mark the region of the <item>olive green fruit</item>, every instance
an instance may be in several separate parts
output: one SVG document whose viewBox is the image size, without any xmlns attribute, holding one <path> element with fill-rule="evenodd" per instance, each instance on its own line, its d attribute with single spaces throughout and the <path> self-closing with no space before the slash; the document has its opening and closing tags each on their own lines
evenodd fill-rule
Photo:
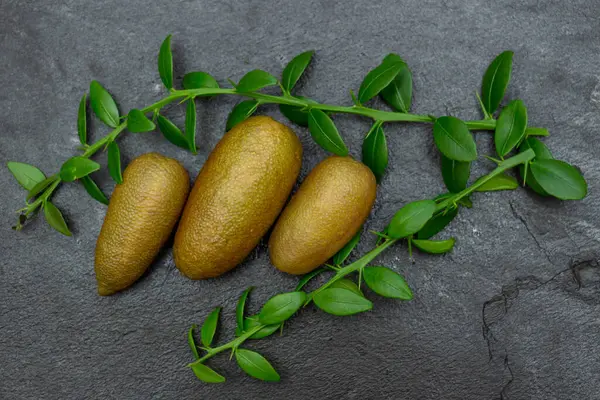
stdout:
<svg viewBox="0 0 600 400">
<path fill-rule="evenodd" d="M 144 273 L 169 237 L 180 215 L 189 191 L 189 175 L 179 162 L 156 153 L 149 153 L 140 156 L 133 160 L 124 171 L 122 184 L 117 185 L 112 195 L 100 234 L 97 241 L 95 255 L 95 269 L 98 286 L 98 293 L 103 296 L 110 295 L 131 285 Z"/>
<path fill-rule="evenodd" d="M 274 228 L 269 241 L 270 258 L 273 265 L 282 271 L 293 274 L 305 274 L 315 269 L 336 254 L 359 230 L 368 216 L 376 197 L 376 179 L 370 169 L 363 164 L 349 157 L 332 156 L 319 163 L 309 174 L 282 213 Z"/>
<path fill-rule="evenodd" d="M 206 161 L 197 178 L 184 210 L 175 238 L 174 247 L 175 264 L 183 274 L 192 279 L 201 279 L 219 276 L 242 262 L 259 241 L 276 219 L 289 196 L 301 168 L 302 150 L 300 141 L 291 129 L 269 117 L 252 117 L 237 125 L 224 135 Z"/>
</svg>

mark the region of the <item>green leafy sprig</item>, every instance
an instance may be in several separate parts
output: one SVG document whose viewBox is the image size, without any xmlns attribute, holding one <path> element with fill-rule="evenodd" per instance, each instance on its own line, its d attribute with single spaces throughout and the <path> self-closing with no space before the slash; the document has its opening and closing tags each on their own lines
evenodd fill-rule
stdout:
<svg viewBox="0 0 600 400">
<path fill-rule="evenodd" d="M 412 98 L 412 73 L 404 60 L 395 54 L 386 55 L 381 64 L 368 73 L 361 84 L 356 97 L 351 90 L 353 106 L 340 106 L 320 103 L 292 93 L 313 58 L 314 52 L 309 50 L 293 58 L 284 69 L 281 81 L 266 71 L 254 70 L 249 72 L 230 88 L 222 88 L 210 74 L 200 71 L 185 74 L 182 81 L 183 89 L 175 89 L 170 34 L 161 45 L 158 58 L 159 77 L 169 92 L 166 97 L 142 109 L 133 109 L 123 116 L 109 92 L 97 81 L 90 82 L 89 97 L 84 93 L 79 104 L 77 116 L 77 131 L 83 154 L 66 160 L 58 173 L 48 178 L 37 168 L 25 163 L 9 162 L 8 167 L 20 184 L 28 191 L 25 207 L 18 210 L 19 216 L 15 229 L 20 230 L 27 219 L 40 210 L 48 208 L 44 213 L 49 224 L 64 235 L 71 235 L 61 212 L 49 200 L 62 182 L 80 181 L 91 197 L 105 204 L 109 201 L 93 180 L 91 174 L 100 168 L 99 164 L 89 159 L 99 151 L 107 150 L 109 175 L 119 184 L 122 180 L 120 153 L 116 140 L 124 131 L 138 133 L 154 131 L 157 127 L 168 141 L 191 152 L 196 153 L 196 99 L 221 95 L 236 95 L 249 98 L 236 105 L 229 115 L 226 126 L 227 130 L 251 116 L 263 105 L 277 104 L 284 115 L 298 125 L 307 126 L 315 142 L 328 152 L 343 156 L 348 154 L 348 149 L 332 118 L 336 114 L 353 114 L 371 118 L 375 122 L 365 137 L 362 150 L 363 160 L 373 171 L 379 181 L 383 178 L 388 163 L 388 149 L 383 124 L 397 122 L 432 123 L 434 140 L 442 155 L 442 174 L 449 191 L 456 192 L 465 187 L 469 177 L 470 164 L 478 155 L 471 131 L 496 131 L 495 140 L 498 156 L 502 159 L 516 149 L 519 153 L 532 147 L 537 157 L 521 168 L 522 181 L 541 195 L 549 195 L 562 199 L 581 199 L 587 194 L 587 185 L 578 170 L 565 162 L 553 159 L 534 136 L 548 136 L 547 129 L 527 126 L 527 111 L 522 101 L 516 100 L 501 110 L 497 120 L 493 116 L 499 107 L 510 79 L 513 53 L 508 51 L 502 53 L 491 63 L 484 76 L 481 94 L 478 98 L 485 118 L 481 120 L 463 121 L 453 116 L 436 117 L 428 115 L 410 113 Z M 105 125 L 113 129 L 110 133 L 92 144 L 88 144 L 87 101 L 93 112 Z M 163 107 L 174 102 L 186 103 L 185 127 L 183 131 L 161 113 Z M 394 111 L 377 110 L 363 105 L 379 94 Z M 279 85 L 282 95 L 266 94 L 260 90 Z"/>
</svg>

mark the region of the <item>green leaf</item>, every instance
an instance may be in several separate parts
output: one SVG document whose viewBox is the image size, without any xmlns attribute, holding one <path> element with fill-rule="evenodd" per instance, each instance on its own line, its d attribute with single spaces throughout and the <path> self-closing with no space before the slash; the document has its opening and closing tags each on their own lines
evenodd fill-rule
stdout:
<svg viewBox="0 0 600 400">
<path fill-rule="evenodd" d="M 356 283 L 348 279 L 339 279 L 329 286 L 331 288 L 338 288 L 348 290 L 357 294 L 364 297 L 362 293 L 358 287 Z"/>
<path fill-rule="evenodd" d="M 188 331 L 187 340 L 188 338 L 188 344 L 193 354 L 195 359 L 197 360 L 201 357 L 200 356 L 198 352 L 197 347 L 195 343 L 194 336 L 193 337 L 194 330 L 198 327 L 194 324 L 193 324 Z"/>
<path fill-rule="evenodd" d="M 378 66 L 369 72 L 365 77 L 359 89 L 358 100 L 362 105 L 380 93 L 380 92 L 390 84 L 400 71 L 405 64 L 401 60 L 388 58 Z"/>
<path fill-rule="evenodd" d="M 365 282 L 369 287 L 373 291 L 381 296 L 391 298 L 406 300 L 410 300 L 414 297 L 410 288 L 403 277 L 394 271 L 388 268 L 380 266 L 364 267 L 363 274 Z"/>
<path fill-rule="evenodd" d="M 109 203 L 108 199 L 104 194 L 98 187 L 91 177 L 89 175 L 81 178 L 80 180 L 88 194 L 93 198 L 103 204 L 108 205 Z"/>
<path fill-rule="evenodd" d="M 463 190 L 467 187 L 468 180 L 470 176 L 471 162 L 465 161 L 458 161 L 450 159 L 442 154 L 441 157 L 441 164 L 442 176 L 445 184 L 449 191 L 453 193 L 457 193 Z"/>
<path fill-rule="evenodd" d="M 128 113 L 127 122 L 127 128 L 130 132 L 135 133 L 147 132 L 152 131 L 156 128 L 155 124 L 149 119 L 145 115 L 143 112 L 137 109 L 133 109 Z"/>
<path fill-rule="evenodd" d="M 158 115 L 157 122 L 159 129 L 165 138 L 173 144 L 182 148 L 189 150 L 188 143 L 186 139 L 180 129 L 176 126 L 169 120 L 161 115 Z"/>
<path fill-rule="evenodd" d="M 32 165 L 24 163 L 11 161 L 7 163 L 7 167 L 13 175 L 17 181 L 23 188 L 27 190 L 31 190 L 39 183 L 46 179 L 45 175 L 36 167 Z"/>
<path fill-rule="evenodd" d="M 230 130 L 238 124 L 244 121 L 256 112 L 259 104 L 256 100 L 247 100 L 239 103 L 234 107 L 228 117 L 226 125 L 226 131 Z"/>
<path fill-rule="evenodd" d="M 525 132 L 527 127 L 527 110 L 524 104 L 521 100 L 514 100 L 507 105 L 501 112 L 497 121 L 495 133 L 494 137 L 496 150 L 499 156 L 503 157 L 515 148 L 522 140 L 525 136 Z"/>
<path fill-rule="evenodd" d="M 412 73 L 408 66 L 404 64 L 390 84 L 383 89 L 380 94 L 386 103 L 396 110 L 402 112 L 407 113 L 410 111 L 412 100 Z"/>
<path fill-rule="evenodd" d="M 201 331 L 201 341 L 204 347 L 210 347 L 212 343 L 217 327 L 219 319 L 219 316 L 221 308 L 217 307 L 207 316 L 202 326 Z"/>
<path fill-rule="evenodd" d="M 122 184 L 123 180 L 121 166 L 121 162 L 120 151 L 118 146 L 116 142 L 112 141 L 108 146 L 108 169 L 110 174 L 114 181 L 118 184 Z"/>
<path fill-rule="evenodd" d="M 378 182 L 380 182 L 384 174 L 388 164 L 388 149 L 385 134 L 381 125 L 377 123 L 375 123 L 364 139 L 362 150 L 362 162 L 372 170 Z"/>
<path fill-rule="evenodd" d="M 328 270 L 325 268 L 320 268 L 315 270 L 311 272 L 302 276 L 302 277 L 299 281 L 295 289 L 296 291 L 300 291 L 308 282 L 318 275 Z"/>
<path fill-rule="evenodd" d="M 267 72 L 262 70 L 257 69 L 249 72 L 243 76 L 236 87 L 236 91 L 240 93 L 245 93 L 257 91 L 263 88 L 271 86 L 277 85 L 278 81 L 274 76 Z"/>
<path fill-rule="evenodd" d="M 159 51 L 158 60 L 158 68 L 160 77 L 164 85 L 168 89 L 173 89 L 173 63 L 171 47 L 171 36 L 173 35 L 168 35 L 162 44 Z"/>
<path fill-rule="evenodd" d="M 35 197 L 41 193 L 51 184 L 56 181 L 57 177 L 49 177 L 38 183 L 30 190 L 26 198 L 27 201 Z"/>
<path fill-rule="evenodd" d="M 92 173 L 100 169 L 100 165 L 93 161 L 83 157 L 72 157 L 65 162 L 61 167 L 60 172 L 60 177 L 62 181 L 69 182 L 79 179 Z"/>
<path fill-rule="evenodd" d="M 432 240 L 426 240 L 414 239 L 411 241 L 414 246 L 423 251 L 427 253 L 436 254 L 441 254 L 449 252 L 452 250 L 455 244 L 455 238 L 450 238 L 452 239 L 438 241 Z"/>
<path fill-rule="evenodd" d="M 424 226 L 432 217 L 436 209 L 436 203 L 431 200 L 422 200 L 409 203 L 404 206 L 395 214 L 387 228 L 387 235 L 393 238 L 396 239 L 407 237 L 421 230 Z"/>
<path fill-rule="evenodd" d="M 237 349 L 235 353 L 236 359 L 238 364 L 242 370 L 252 377 L 265 381 L 279 381 L 280 377 L 279 375 L 272 366 L 263 356 L 256 352 L 245 349 Z"/>
<path fill-rule="evenodd" d="M 534 159 L 554 159 L 554 157 L 546 146 L 538 138 L 527 137 L 519 147 L 519 152 L 522 153 L 530 149 L 532 149 L 536 155 Z M 547 196 L 549 195 L 539 184 L 532 174 L 530 168 L 527 169 L 527 176 L 525 177 L 525 166 L 520 164 L 519 169 L 521 177 L 526 183 L 528 187 L 529 187 L 541 196 Z"/>
<path fill-rule="evenodd" d="M 236 313 L 237 331 L 242 332 L 244 331 L 244 321 L 245 307 L 247 299 L 249 294 L 253 289 L 253 287 L 248 287 L 242 294 L 239 299 L 236 308 Z"/>
<path fill-rule="evenodd" d="M 309 110 L 303 107 L 281 104 L 279 107 L 282 114 L 291 121 L 298 125 L 308 127 L 308 120 Z M 309 98 L 301 96 L 297 96 L 297 98 L 305 101 L 310 104 L 317 104 L 317 102 Z"/>
<path fill-rule="evenodd" d="M 557 160 L 545 159 L 539 159 L 530 163 L 530 168 L 533 176 L 545 192 L 551 195 L 562 200 L 576 200 L 583 199 L 587 194 L 587 184 L 584 178 L 576 168 L 565 162 Z"/>
<path fill-rule="evenodd" d="M 197 71 L 199 72 L 192 72 L 185 75 L 182 82 L 184 89 L 191 90 L 191 89 L 212 88 L 219 88 L 219 85 L 215 78 L 205 72 Z"/>
<path fill-rule="evenodd" d="M 72 235 L 68 228 L 61 212 L 55 205 L 48 201 L 45 201 L 43 207 L 46 220 L 50 226 L 60 233 L 66 236 L 72 236 Z"/>
<path fill-rule="evenodd" d="M 93 80 L 90 85 L 90 105 L 93 111 L 100 120 L 110 127 L 115 128 L 119 125 L 119 114 L 118 109 L 111 95 L 97 81 Z"/>
<path fill-rule="evenodd" d="M 341 288 L 328 288 L 316 294 L 313 299 L 316 305 L 322 310 L 330 314 L 341 316 L 345 316 L 367 311 L 373 308 L 373 304 L 368 299 L 349 290 Z"/>
<path fill-rule="evenodd" d="M 286 66 L 283 71 L 282 76 L 282 85 L 285 91 L 289 92 L 293 89 L 297 82 L 304 72 L 311 61 L 312 57 L 314 53 L 314 50 L 310 50 L 302 53 L 294 57 Z"/>
<path fill-rule="evenodd" d="M 511 76 L 513 52 L 511 51 L 505 51 L 496 57 L 489 66 L 484 75 L 482 83 L 482 102 L 489 115 L 492 115 L 497 109 L 503 98 Z"/>
<path fill-rule="evenodd" d="M 280 328 L 281 324 L 276 324 L 272 325 L 268 325 L 264 327 L 252 335 L 249 339 L 261 339 L 269 336 L 276 332 Z M 258 320 L 258 315 L 253 316 L 245 318 L 244 323 L 244 329 L 246 332 L 262 324 Z"/>
<path fill-rule="evenodd" d="M 342 265 L 346 260 L 353 250 L 357 245 L 361 237 L 362 229 L 360 229 L 349 242 L 340 250 L 334 255 L 333 260 L 334 265 Z"/>
<path fill-rule="evenodd" d="M 81 144 L 86 146 L 87 140 L 87 121 L 86 100 L 86 96 L 85 92 L 81 99 L 78 110 L 77 126 L 78 132 L 78 136 Z"/>
<path fill-rule="evenodd" d="M 495 176 L 486 182 L 482 185 L 476 188 L 475 191 L 480 192 L 498 191 L 505 190 L 512 190 L 517 189 L 519 185 L 517 181 L 514 177 L 505 174 L 501 174 Z M 482 176 L 478 181 L 484 178 Z M 476 185 L 477 181 L 473 184 Z"/>
<path fill-rule="evenodd" d="M 311 109 L 309 112 L 309 117 L 308 124 L 311 135 L 316 143 L 326 150 L 340 156 L 348 156 L 348 150 L 333 121 L 327 114 L 320 110 L 316 109 Z"/>
<path fill-rule="evenodd" d="M 196 109 L 195 100 L 192 98 L 187 101 L 185 124 L 185 136 L 188 142 L 189 149 L 195 154 L 197 154 L 196 143 Z"/>
<path fill-rule="evenodd" d="M 428 239 L 434 236 L 441 231 L 457 216 L 458 212 L 458 208 L 455 208 L 443 214 L 441 214 L 432 218 L 421 228 L 417 234 L 417 239 Z"/>
<path fill-rule="evenodd" d="M 206 383 L 221 383 L 225 382 L 225 378 L 206 365 L 201 363 L 196 363 L 198 364 L 193 364 L 191 368 L 198 379 Z"/>
<path fill-rule="evenodd" d="M 474 161 L 477 157 L 477 151 L 475 142 L 471 133 L 464 122 L 457 118 L 449 116 L 445 116 L 437 119 L 434 125 L 433 130 L 434 138 L 436 145 L 443 155 L 453 160 L 462 161 Z"/>
<path fill-rule="evenodd" d="M 261 324 L 268 325 L 279 324 L 288 319 L 301 308 L 306 300 L 306 292 L 298 291 L 275 295 L 269 299 L 262 308 L 259 314 L 259 321 Z"/>
</svg>

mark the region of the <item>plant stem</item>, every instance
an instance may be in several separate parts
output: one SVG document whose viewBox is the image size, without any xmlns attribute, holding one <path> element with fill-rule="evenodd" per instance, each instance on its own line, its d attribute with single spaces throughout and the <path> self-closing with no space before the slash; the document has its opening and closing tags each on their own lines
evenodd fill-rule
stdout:
<svg viewBox="0 0 600 400">
<path fill-rule="evenodd" d="M 195 361 L 187 365 L 190 367 L 196 364 L 202 363 L 216 355 L 224 351 L 231 349 L 236 349 L 243 343 L 257 332 L 264 328 L 266 325 L 259 324 L 255 327 L 244 333 L 238 337 L 223 345 L 213 348 L 209 349 L 206 355 Z"/>
</svg>

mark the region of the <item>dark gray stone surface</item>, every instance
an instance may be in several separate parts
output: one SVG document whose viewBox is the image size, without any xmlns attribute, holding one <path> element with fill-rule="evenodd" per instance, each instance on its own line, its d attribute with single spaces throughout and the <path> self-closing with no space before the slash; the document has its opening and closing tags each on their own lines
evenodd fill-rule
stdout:
<svg viewBox="0 0 600 400">
<path fill-rule="evenodd" d="M 192 359 L 184 336 L 191 323 L 200 322 L 215 305 L 224 305 L 223 341 L 231 337 L 235 299 L 246 286 L 255 285 L 251 308 L 256 309 L 271 295 L 292 288 L 297 280 L 270 267 L 264 245 L 257 249 L 246 263 L 217 280 L 194 282 L 180 276 L 168 249 L 133 288 L 108 299 L 97 296 L 93 268 L 93 250 L 106 208 L 88 197 L 78 184 L 63 185 L 54 201 L 64 212 L 75 235 L 70 239 L 53 232 L 40 217 L 19 233 L 9 230 L 25 195 L 3 166 L 0 173 L 0 399 L 184 399 L 600 399 L 600 269 L 600 227 L 598 189 L 600 182 L 600 17 L 597 0 L 551 1 L 523 0 L 481 1 L 248 1 L 29 1 L 3 0 L 0 4 L 0 161 L 16 160 L 35 164 L 51 175 L 77 149 L 75 118 L 79 98 L 93 78 L 102 82 L 115 95 L 122 111 L 147 105 L 164 95 L 156 70 L 157 49 L 167 33 L 173 33 L 177 75 L 196 69 L 209 71 L 223 83 L 229 77 L 237 79 L 254 67 L 278 74 L 293 55 L 312 47 L 318 52 L 300 93 L 331 103 L 349 104 L 348 89 L 357 89 L 364 74 L 388 52 L 395 51 L 406 59 L 414 71 L 415 113 L 452 114 L 468 120 L 480 118 L 474 93 L 491 58 L 504 49 L 515 50 L 514 71 L 508 97 L 524 99 L 532 125 L 548 127 L 553 135 L 546 140 L 556 156 L 580 166 L 589 182 L 589 195 L 584 201 L 563 203 L 540 198 L 524 190 L 476 195 L 473 209 L 463 211 L 444 236 L 457 236 L 456 251 L 443 257 L 418 254 L 412 266 L 402 245 L 391 249 L 377 261 L 405 274 L 416 295 L 410 304 L 376 298 L 373 312 L 349 318 L 335 318 L 308 307 L 288 324 L 283 336 L 249 344 L 270 358 L 283 377 L 281 384 L 262 384 L 243 375 L 225 354 L 209 363 L 229 379 L 221 386 L 203 385 L 183 366 Z M 396 124 L 387 126 L 392 161 L 367 228 L 379 230 L 404 202 L 435 196 L 443 187 L 429 127 Z M 205 100 L 199 108 L 198 157 L 169 145 L 158 133 L 124 136 L 120 142 L 125 161 L 152 150 L 180 159 L 194 177 L 222 134 L 228 112 L 239 99 L 231 97 Z M 355 157 L 369 122 L 342 115 L 335 118 Z M 306 129 L 296 129 L 306 148 L 302 176 L 326 155 L 311 142 Z M 96 175 L 102 189 L 109 194 L 114 185 L 105 171 Z M 476 135 L 480 150 L 490 149 L 490 135 L 482 133 Z M 95 122 L 92 137 L 97 139 L 108 131 Z M 173 106 L 169 114 L 181 122 L 184 110 Z M 477 163 L 474 177 L 490 169 L 489 163 Z M 261 111 L 282 120 L 276 108 L 268 106 Z M 360 243 L 360 252 L 370 249 L 373 237 Z"/>
</svg>

